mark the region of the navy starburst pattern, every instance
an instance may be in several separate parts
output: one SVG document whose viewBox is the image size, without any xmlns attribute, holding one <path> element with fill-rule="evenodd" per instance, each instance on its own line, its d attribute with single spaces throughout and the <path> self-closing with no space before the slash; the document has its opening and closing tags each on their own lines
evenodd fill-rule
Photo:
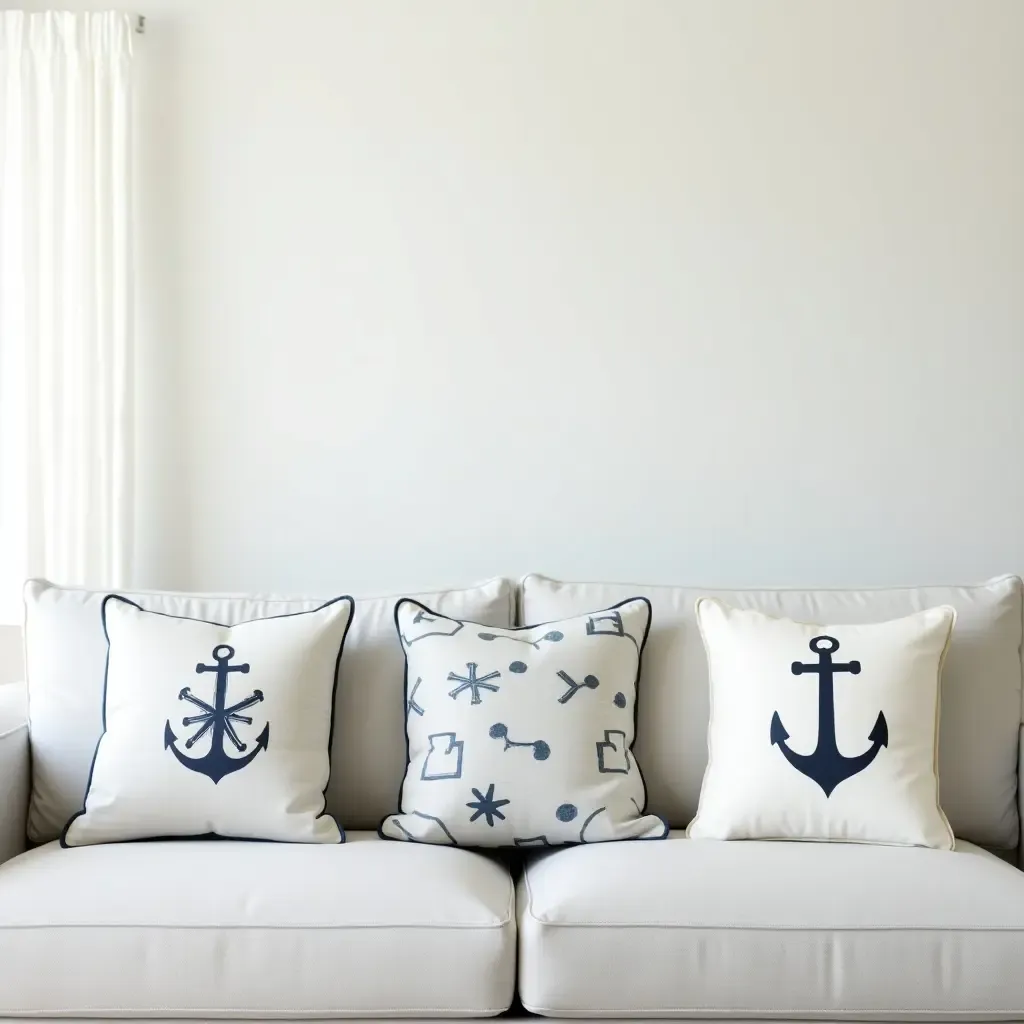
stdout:
<svg viewBox="0 0 1024 1024">
<path fill-rule="evenodd" d="M 483 676 L 477 677 L 478 663 L 471 662 L 467 664 L 468 676 L 461 676 L 454 672 L 448 673 L 448 680 L 459 684 L 449 692 L 449 696 L 455 701 L 463 691 L 469 690 L 471 697 L 470 704 L 477 705 L 481 703 L 481 691 L 498 692 L 501 687 L 488 681 L 500 677 L 501 673 L 497 671 L 493 671 Z"/>
<path fill-rule="evenodd" d="M 465 805 L 475 811 L 469 819 L 471 823 L 484 816 L 488 826 L 493 827 L 495 823 L 494 819 L 506 820 L 504 815 L 499 808 L 510 803 L 510 799 L 494 799 L 495 784 L 491 782 L 485 795 L 473 787 L 472 792 L 477 799 L 473 802 L 469 802 Z"/>
<path fill-rule="evenodd" d="M 211 705 L 192 694 L 189 687 L 184 687 L 179 694 L 179 699 L 189 702 L 202 710 L 200 714 L 184 717 L 181 722 L 186 727 L 196 725 L 201 726 L 185 743 L 186 748 L 190 749 L 208 732 L 220 723 L 225 734 L 238 751 L 244 751 L 247 745 L 239 738 L 233 723 L 251 725 L 253 721 L 252 717 L 237 713 L 265 700 L 262 691 L 256 689 L 251 696 L 231 706 L 222 708 Z"/>
</svg>

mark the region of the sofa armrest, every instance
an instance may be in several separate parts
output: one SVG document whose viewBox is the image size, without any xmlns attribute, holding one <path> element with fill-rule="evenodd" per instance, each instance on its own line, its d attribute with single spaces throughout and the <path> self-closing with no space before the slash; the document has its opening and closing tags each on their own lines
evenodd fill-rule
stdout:
<svg viewBox="0 0 1024 1024">
<path fill-rule="evenodd" d="M 0 864 L 26 849 L 26 827 L 30 780 L 30 769 L 27 712 L 27 689 L 23 683 L 0 684 Z"/>
</svg>

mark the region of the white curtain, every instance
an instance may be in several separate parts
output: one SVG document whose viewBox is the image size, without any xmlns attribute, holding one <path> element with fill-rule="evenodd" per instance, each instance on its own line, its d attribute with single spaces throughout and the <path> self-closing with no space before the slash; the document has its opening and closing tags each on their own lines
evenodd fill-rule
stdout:
<svg viewBox="0 0 1024 1024">
<path fill-rule="evenodd" d="M 21 584 L 27 576 L 45 575 L 61 583 L 120 588 L 129 582 L 133 535 L 133 311 L 131 165 L 131 22 L 128 14 L 0 11 L 0 621 L 21 621 Z"/>
</svg>

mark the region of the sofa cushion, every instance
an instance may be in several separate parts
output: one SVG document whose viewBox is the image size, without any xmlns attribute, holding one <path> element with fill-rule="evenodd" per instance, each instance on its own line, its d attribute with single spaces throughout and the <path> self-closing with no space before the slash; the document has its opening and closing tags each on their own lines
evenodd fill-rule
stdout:
<svg viewBox="0 0 1024 1024">
<path fill-rule="evenodd" d="M 710 1016 L 715 1015 L 909 1018 L 915 1015 L 1024 1017 L 1024 873 L 978 847 L 962 841 L 955 852 L 848 844 L 691 840 L 674 833 L 667 842 L 583 846 L 534 856 L 520 881 L 517 903 L 520 934 L 519 985 L 523 1006 L 538 1013 L 566 1016 Z"/>
<path fill-rule="evenodd" d="M 25 638 L 33 773 L 28 829 L 33 842 L 55 839 L 72 814 L 81 809 L 91 762 L 102 727 L 103 678 L 107 649 L 100 614 L 105 591 L 62 588 L 40 579 L 25 584 Z M 394 631 L 393 617 L 396 598 L 358 598 L 340 667 L 334 714 L 331 775 L 326 795 L 328 812 L 336 816 L 344 828 L 375 829 L 384 815 L 394 810 L 406 763 L 403 718 L 403 652 Z M 118 591 L 147 610 L 230 625 L 253 619 L 311 610 L 325 603 L 323 598 L 296 598 L 133 591 Z M 417 596 L 442 613 L 498 626 L 512 625 L 515 588 L 502 578 L 475 587 Z"/>
<path fill-rule="evenodd" d="M 564 583 L 530 575 L 522 582 L 520 619 L 528 623 L 563 618 L 640 594 L 649 597 L 653 610 L 652 626 L 643 661 L 636 752 L 647 782 L 650 811 L 665 816 L 674 827 L 685 827 L 694 816 L 707 758 L 708 668 L 695 616 L 695 602 L 702 596 L 716 597 L 729 605 L 805 622 L 856 623 L 880 622 L 946 603 L 956 609 L 957 621 L 943 669 L 939 750 L 940 802 L 956 835 L 985 846 L 1010 850 L 1018 845 L 1017 750 L 1021 708 L 1022 583 L 1018 577 L 1003 577 L 978 586 L 939 586 L 911 588 L 827 590 L 718 589 L 600 583 Z"/>
<path fill-rule="evenodd" d="M 351 597 L 340 597 L 315 611 L 255 620 L 231 626 L 149 612 L 115 594 L 103 601 L 102 618 L 109 644 L 104 699 L 104 732 L 97 746 L 83 808 L 68 822 L 59 841 L 69 847 L 139 839 L 207 836 L 298 842 L 339 843 L 344 837 L 338 822 L 325 811 L 324 796 L 330 773 L 330 735 L 338 665 L 354 608 Z"/>
<path fill-rule="evenodd" d="M 697 601 L 696 613 L 710 667 L 711 715 L 708 733 L 709 763 L 702 786 L 699 808 L 686 833 L 692 838 L 826 840 L 953 848 L 954 837 L 938 802 L 937 739 L 941 667 L 955 622 L 955 611 L 948 605 L 881 623 L 839 626 L 793 622 L 705 598 Z"/>
<path fill-rule="evenodd" d="M 383 842 L 370 833 L 350 833 L 347 844 L 300 846 L 289 844 L 203 841 L 149 842 L 63 850 L 51 843 L 0 865 L 0 1014 L 199 1017 L 388 1015 L 465 1016 L 492 1015 L 507 1009 L 514 993 L 515 935 L 512 880 L 502 863 L 469 851 Z"/>
<path fill-rule="evenodd" d="M 412 600 L 397 604 L 396 623 L 406 654 L 406 712 L 409 760 L 398 813 L 386 816 L 380 833 L 390 839 L 480 847 L 526 847 L 630 839 L 662 839 L 669 830 L 663 819 L 642 813 L 646 800 L 642 772 L 632 752 L 637 701 L 636 683 L 650 620 L 649 603 L 641 597 L 601 611 L 524 630 L 487 628 L 442 616 Z"/>
</svg>

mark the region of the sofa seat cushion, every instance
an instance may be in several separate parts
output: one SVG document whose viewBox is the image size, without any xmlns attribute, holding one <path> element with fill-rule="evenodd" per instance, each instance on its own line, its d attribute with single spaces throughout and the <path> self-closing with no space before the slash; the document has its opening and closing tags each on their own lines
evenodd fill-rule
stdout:
<svg viewBox="0 0 1024 1024">
<path fill-rule="evenodd" d="M 202 841 L 147 842 L 63 850 L 51 843 L 0 865 L 0 1015 L 230 1017 L 383 1015 L 490 1016 L 507 1009 L 513 998 L 516 938 L 511 877 L 502 862 L 468 851 L 380 841 L 375 835 L 356 832 L 342 846 Z"/>
<path fill-rule="evenodd" d="M 915 1017 L 1024 1018 L 1024 872 L 964 841 L 952 852 L 927 849 L 781 842 L 690 840 L 675 832 L 667 842 L 601 844 L 542 854 L 530 860 L 519 882 L 520 994 L 526 1009 L 556 1016 L 732 1016 L 905 1019 Z"/>
</svg>

